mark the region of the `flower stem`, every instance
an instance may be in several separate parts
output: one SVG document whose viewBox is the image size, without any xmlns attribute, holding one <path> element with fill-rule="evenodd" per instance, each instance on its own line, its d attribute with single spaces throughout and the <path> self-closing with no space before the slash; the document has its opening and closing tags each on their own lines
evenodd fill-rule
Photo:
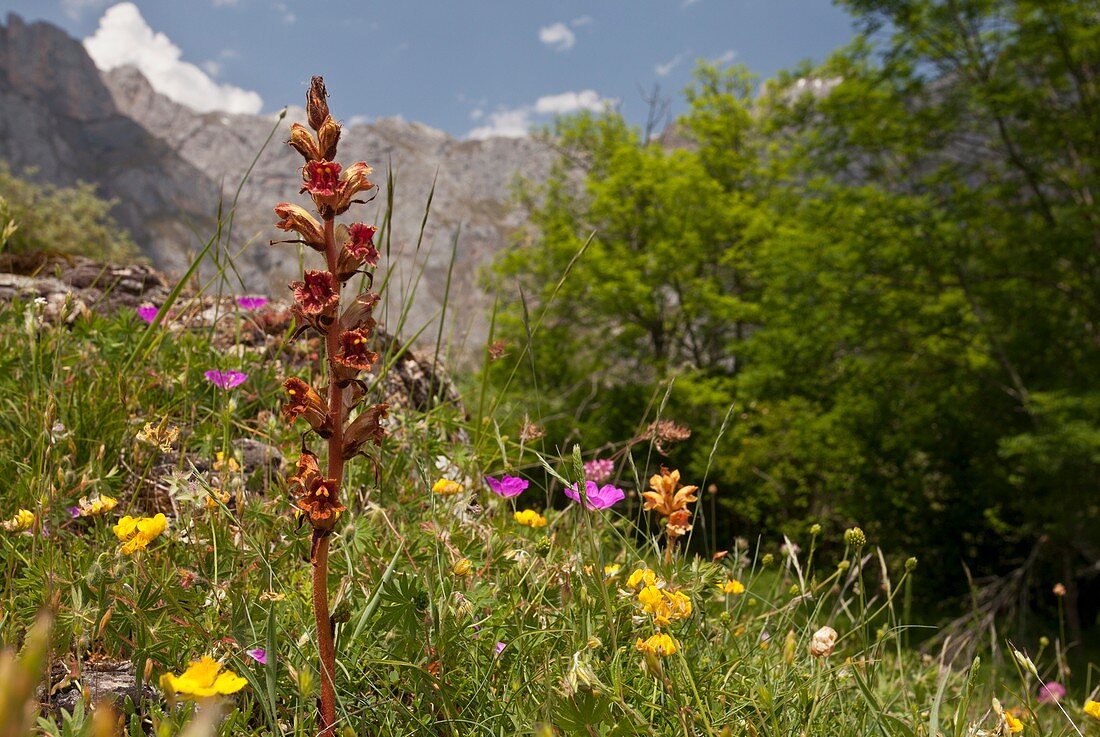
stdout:
<svg viewBox="0 0 1100 737">
<path fill-rule="evenodd" d="M 314 529 L 312 546 L 313 584 L 313 604 L 320 662 L 321 688 L 319 735 L 323 737 L 334 734 L 336 697 L 334 684 L 335 662 L 335 646 L 328 601 L 328 556 L 330 531 Z M 335 380 L 334 359 L 339 347 L 339 320 L 329 327 L 326 339 L 326 355 L 329 377 L 329 411 L 333 421 L 333 431 L 328 441 L 328 478 L 336 480 L 335 494 L 340 499 L 343 473 L 343 417 L 342 393 Z M 336 278 L 338 254 L 334 231 L 334 219 L 328 216 L 324 220 L 324 231 L 327 267 Z"/>
</svg>

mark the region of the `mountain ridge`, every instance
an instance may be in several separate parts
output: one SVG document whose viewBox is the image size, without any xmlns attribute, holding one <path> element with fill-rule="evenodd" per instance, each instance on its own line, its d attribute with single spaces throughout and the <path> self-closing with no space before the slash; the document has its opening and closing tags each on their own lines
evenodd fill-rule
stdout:
<svg viewBox="0 0 1100 737">
<path fill-rule="evenodd" d="M 277 295 L 299 274 L 298 254 L 293 246 L 269 246 L 266 241 L 287 236 L 274 228 L 273 206 L 279 201 L 306 202 L 299 194 L 301 157 L 285 144 L 290 123 L 305 116 L 301 108 L 289 107 L 281 122 L 272 114 L 199 113 L 158 93 L 136 67 L 120 67 L 105 73 L 97 69 L 79 41 L 47 22 L 27 23 L 12 13 L 0 30 L 0 155 L 16 169 L 37 168 L 36 178 L 65 186 L 79 179 L 94 183 L 102 195 L 118 200 L 114 214 L 157 268 L 179 273 L 216 226 L 217 207 L 232 202 L 245 171 L 253 167 L 239 191 L 230 247 L 238 275 L 228 288 Z M 402 312 L 403 295 L 417 285 L 403 331 L 434 335 L 449 272 L 452 279 L 445 332 L 455 338 L 459 354 L 479 349 L 487 337 L 488 300 L 478 287 L 477 271 L 506 245 L 523 218 L 509 202 L 515 176 L 541 177 L 556 157 L 549 143 L 534 139 L 461 140 L 425 125 L 391 118 L 346 126 L 340 143 L 342 163 L 364 160 L 373 166 L 380 187 L 374 201 L 355 216 L 381 225 L 388 168 L 395 174 L 391 262 L 382 264 L 392 288 L 381 316 L 393 323 Z M 432 207 L 418 251 L 418 235 L 429 195 Z M 341 93 L 336 89 L 331 105 L 338 113 Z M 455 264 L 450 270 L 453 243 Z"/>
</svg>

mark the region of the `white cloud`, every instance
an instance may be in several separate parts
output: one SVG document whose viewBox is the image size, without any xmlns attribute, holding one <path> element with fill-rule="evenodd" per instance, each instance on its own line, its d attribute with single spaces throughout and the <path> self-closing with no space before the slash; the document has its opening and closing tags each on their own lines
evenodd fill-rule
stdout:
<svg viewBox="0 0 1100 737">
<path fill-rule="evenodd" d="M 582 15 L 570 21 L 570 25 L 574 28 L 577 28 L 593 24 L 595 19 L 588 15 Z"/>
<path fill-rule="evenodd" d="M 233 6 L 237 4 L 239 0 L 212 0 L 212 4 L 216 7 L 223 6 Z"/>
<path fill-rule="evenodd" d="M 359 114 L 360 115 L 354 115 L 349 118 L 347 122 L 348 127 L 360 125 L 369 124 L 373 119 L 371 116 Z"/>
<path fill-rule="evenodd" d="M 274 8 L 278 14 L 279 13 L 282 21 L 286 24 L 292 24 L 296 22 L 297 18 L 295 14 L 291 11 L 285 2 L 277 2 L 274 4 Z"/>
<path fill-rule="evenodd" d="M 549 26 L 541 27 L 538 33 L 539 40 L 544 44 L 549 46 L 555 50 L 561 52 L 567 51 L 575 45 L 576 39 L 576 35 L 565 23 L 557 22 Z"/>
<path fill-rule="evenodd" d="M 527 136 L 536 121 L 536 116 L 546 117 L 573 113 L 583 110 L 599 111 L 617 103 L 617 99 L 603 98 L 592 89 L 579 91 L 570 91 L 555 95 L 542 96 L 532 104 L 514 108 L 503 108 L 487 114 L 487 124 L 472 129 L 466 136 L 471 139 L 482 140 L 494 137 L 520 138 Z M 482 110 L 477 110 L 478 115 L 475 120 L 480 119 L 484 114 Z"/>
<path fill-rule="evenodd" d="M 532 124 L 530 107 L 507 109 L 498 110 L 488 114 L 488 124 L 474 128 L 468 134 L 468 138 L 479 140 L 495 137 L 520 138 L 527 136 Z"/>
<path fill-rule="evenodd" d="M 232 113 L 258 113 L 262 108 L 262 99 L 258 93 L 227 84 L 218 84 L 196 65 L 182 60 L 181 51 L 165 34 L 155 32 L 150 28 L 135 5 L 128 1 L 113 6 L 104 13 L 94 34 L 84 40 L 84 47 L 99 69 L 108 70 L 128 64 L 136 66 L 149 81 L 155 90 L 176 101 L 201 112 L 217 110 Z"/>
<path fill-rule="evenodd" d="M 476 108 L 471 110 L 469 114 L 470 119 L 474 120 L 478 120 L 484 117 L 484 111 L 480 108 Z"/>
<path fill-rule="evenodd" d="M 721 66 L 731 63 L 736 57 L 736 51 L 733 49 L 728 49 L 720 55 L 709 60 L 712 65 Z"/>
<path fill-rule="evenodd" d="M 578 92 L 571 91 L 555 95 L 539 97 L 534 106 L 535 112 L 542 114 L 551 114 L 555 115 L 572 113 L 582 110 L 590 110 L 595 111 L 603 109 L 607 105 L 614 104 L 614 100 L 602 98 L 593 90 L 589 89 Z"/>
<path fill-rule="evenodd" d="M 695 4 L 701 0 L 682 0 L 681 5 L 682 8 L 685 8 Z"/>
<path fill-rule="evenodd" d="M 654 70 L 657 75 L 663 77 L 668 76 L 672 71 L 674 69 L 681 64 L 684 58 L 684 53 L 679 53 L 666 63 L 655 65 Z"/>
<path fill-rule="evenodd" d="M 221 71 L 221 65 L 218 61 L 208 60 L 201 64 L 202 69 L 211 77 L 216 77 L 220 75 Z"/>
</svg>

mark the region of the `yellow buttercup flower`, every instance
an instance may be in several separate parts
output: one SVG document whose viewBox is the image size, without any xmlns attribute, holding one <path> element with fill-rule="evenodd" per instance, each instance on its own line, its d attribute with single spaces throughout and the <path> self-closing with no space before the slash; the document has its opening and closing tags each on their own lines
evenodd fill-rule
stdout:
<svg viewBox="0 0 1100 737">
<path fill-rule="evenodd" d="M 1100 719 L 1100 702 L 1093 700 L 1087 700 L 1083 708 L 1084 713 L 1096 719 Z"/>
<path fill-rule="evenodd" d="M 521 525 L 533 528 L 539 528 L 547 526 L 547 519 L 536 511 L 531 509 L 514 512 L 514 518 L 517 523 Z"/>
<path fill-rule="evenodd" d="M 727 595 L 734 595 L 743 593 L 745 590 L 745 586 L 739 581 L 735 579 L 730 579 L 718 585 L 720 591 Z"/>
<path fill-rule="evenodd" d="M 636 643 L 636 649 L 640 652 L 652 654 L 660 656 L 666 656 L 674 654 L 679 651 L 679 643 L 668 635 L 663 633 L 658 633 L 644 640 L 639 638 Z"/>
<path fill-rule="evenodd" d="M 656 584 L 657 580 L 657 575 L 651 569 L 637 569 L 630 575 L 627 581 L 628 588 L 637 588 L 640 586 L 652 586 Z"/>
<path fill-rule="evenodd" d="M 18 532 L 30 529 L 35 524 L 35 517 L 34 513 L 26 509 L 19 509 L 13 518 L 2 523 L 3 529 L 10 532 Z"/>
<path fill-rule="evenodd" d="M 1015 734 L 1023 731 L 1024 726 L 1021 720 L 1006 710 L 1003 714 L 1004 721 L 1009 733 Z"/>
<path fill-rule="evenodd" d="M 227 695 L 237 692 L 247 684 L 246 679 L 228 670 L 223 670 L 222 665 L 209 656 L 204 656 L 201 660 L 192 662 L 184 673 L 178 676 L 168 673 L 164 674 L 160 680 L 161 687 L 165 690 L 190 699 L 207 698 L 218 695 Z"/>
<path fill-rule="evenodd" d="M 458 482 L 444 478 L 440 478 L 432 487 L 432 492 L 441 495 L 448 496 L 457 494 L 462 491 L 462 486 Z"/>
<path fill-rule="evenodd" d="M 153 540 L 167 529 L 167 521 L 163 513 L 158 513 L 154 518 L 125 516 L 113 527 L 114 533 L 121 543 L 120 550 L 123 554 L 130 555 L 139 550 L 145 549 Z"/>
</svg>

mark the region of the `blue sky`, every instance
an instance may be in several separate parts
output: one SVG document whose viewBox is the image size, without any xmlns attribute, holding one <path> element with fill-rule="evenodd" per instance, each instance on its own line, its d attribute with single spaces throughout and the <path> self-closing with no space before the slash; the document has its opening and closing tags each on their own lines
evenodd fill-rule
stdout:
<svg viewBox="0 0 1100 737">
<path fill-rule="evenodd" d="M 199 108 L 271 112 L 302 101 L 311 74 L 323 73 L 333 94 L 334 112 L 345 121 L 397 116 L 445 130 L 455 136 L 520 135 L 532 124 L 546 123 L 554 113 L 617 103 L 631 122 L 643 123 L 647 109 L 641 93 L 656 84 L 674 100 L 674 112 L 684 109 L 680 94 L 697 59 L 744 64 L 763 78 L 807 58 L 819 60 L 853 36 L 849 17 L 829 0 L 626 0 L 538 2 L 526 0 L 381 1 L 371 0 L 140 0 L 121 4 L 107 0 L 5 0 L 0 7 L 30 20 L 45 19 L 82 38 L 100 67 L 136 62 L 161 92 Z"/>
</svg>

